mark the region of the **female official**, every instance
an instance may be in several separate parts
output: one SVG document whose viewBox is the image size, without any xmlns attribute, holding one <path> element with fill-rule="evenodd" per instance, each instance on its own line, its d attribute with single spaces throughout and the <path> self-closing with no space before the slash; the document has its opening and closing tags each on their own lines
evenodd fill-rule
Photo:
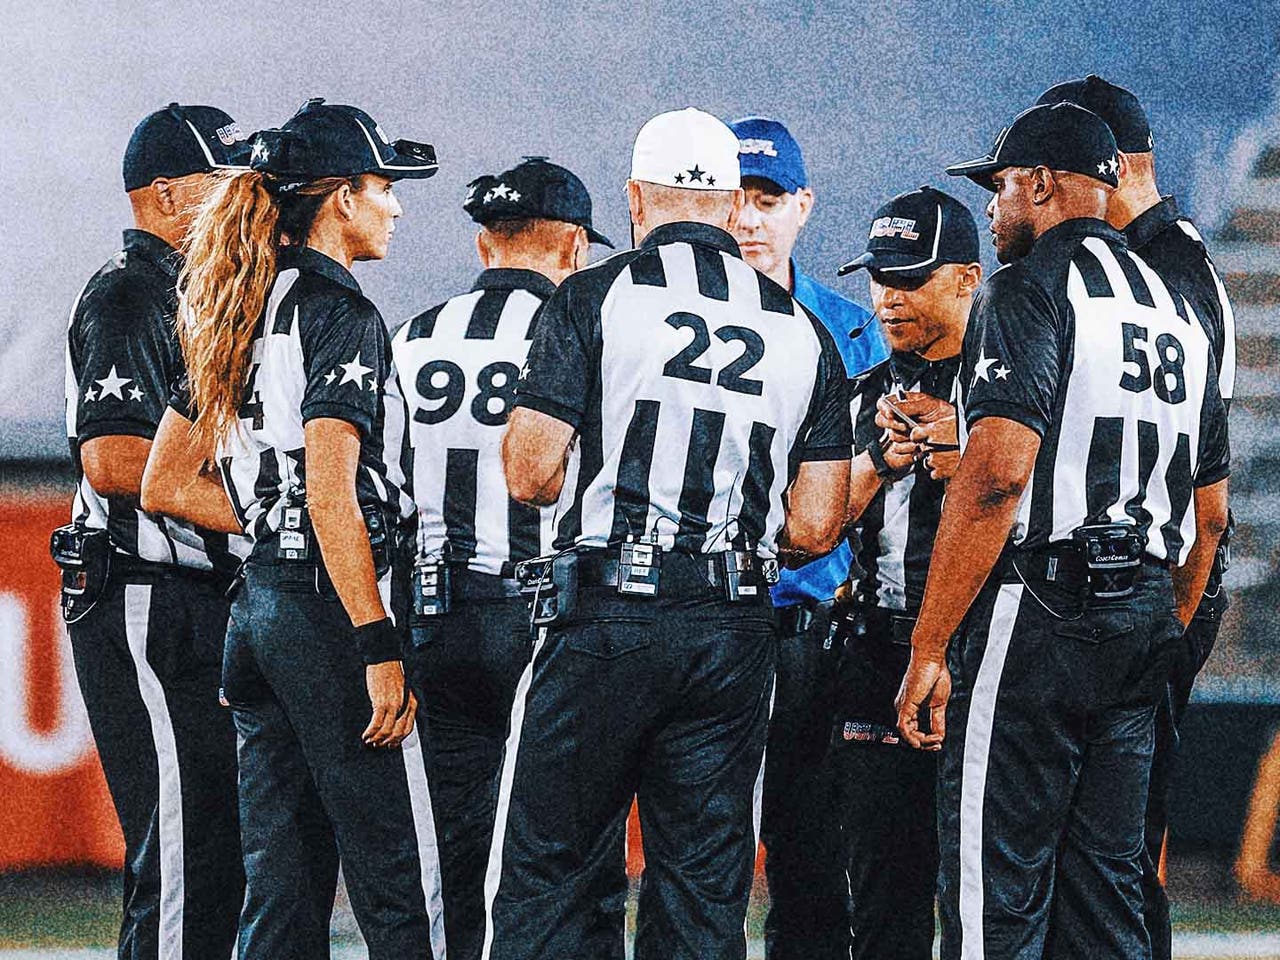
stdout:
<svg viewBox="0 0 1280 960">
<path fill-rule="evenodd" d="M 255 135 L 250 171 L 224 177 L 196 216 L 180 286 L 179 332 L 188 369 L 188 389 L 178 391 L 158 434 L 142 493 L 152 508 L 214 520 L 230 511 L 255 542 L 232 611 L 223 664 L 223 697 L 232 709 L 239 736 L 241 830 L 248 886 L 239 929 L 241 959 L 326 956 L 338 857 L 371 960 L 444 954 L 438 863 L 422 755 L 413 723 L 416 704 L 403 681 L 401 632 L 392 618 L 391 567 L 413 504 L 402 491 L 403 404 L 391 368 L 390 340 L 382 319 L 349 271 L 354 261 L 383 259 L 400 212 L 392 181 L 435 174 L 434 150 L 425 144 L 389 140 L 361 109 L 311 100 L 282 128 Z M 224 481 L 218 486 L 200 467 L 216 461 Z"/>
</svg>

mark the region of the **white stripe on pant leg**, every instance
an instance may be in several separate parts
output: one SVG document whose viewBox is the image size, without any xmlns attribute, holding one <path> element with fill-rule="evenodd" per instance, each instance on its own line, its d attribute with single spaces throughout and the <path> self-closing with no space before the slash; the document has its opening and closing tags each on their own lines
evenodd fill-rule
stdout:
<svg viewBox="0 0 1280 960">
<path fill-rule="evenodd" d="M 136 670 L 141 697 L 148 714 L 158 769 L 158 810 L 160 891 L 158 943 L 160 960 L 181 960 L 183 955 L 184 869 L 183 816 L 181 782 L 175 735 L 163 687 L 147 658 L 148 627 L 151 598 L 151 585 L 130 584 L 125 586 L 124 611 L 127 643 Z"/>
<path fill-rule="evenodd" d="M 446 945 L 439 850 L 431 799 L 422 751 L 420 725 L 416 727 L 401 746 L 406 773 L 420 864 L 421 880 L 429 923 L 432 960 L 446 960 Z"/>
<path fill-rule="evenodd" d="M 985 956 L 983 922 L 984 900 L 983 843 L 983 811 L 990 745 L 997 697 L 1013 627 L 1016 620 L 1024 587 L 1020 584 L 1002 585 L 994 604 L 984 652 L 971 695 L 965 734 L 961 781 L 959 844 L 960 865 L 959 908 L 961 931 L 961 960 L 982 960 Z"/>
<path fill-rule="evenodd" d="M 490 960 L 494 934 L 493 909 L 501 880 L 503 850 L 518 750 L 528 694 L 532 680 L 534 665 L 547 637 L 547 628 L 538 628 L 531 658 L 521 675 L 515 692 L 502 764 L 499 775 L 499 789 L 494 826 L 484 884 L 485 912 L 485 930 L 481 960 Z"/>
<path fill-rule="evenodd" d="M 768 720 L 766 724 L 766 743 L 762 755 L 757 777 L 753 786 L 752 815 L 754 842 L 752 849 L 752 872 L 754 878 L 755 858 L 758 854 L 760 842 L 765 771 L 768 749 L 767 744 L 769 728 L 775 703 L 776 691 L 776 671 L 771 683 L 768 711 Z M 747 918 L 744 917 L 744 937 L 747 937 Z"/>
</svg>

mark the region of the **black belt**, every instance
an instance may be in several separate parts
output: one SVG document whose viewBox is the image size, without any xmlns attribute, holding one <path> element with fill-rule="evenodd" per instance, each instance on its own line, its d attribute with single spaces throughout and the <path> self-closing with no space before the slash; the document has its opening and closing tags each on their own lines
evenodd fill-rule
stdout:
<svg viewBox="0 0 1280 960">
<path fill-rule="evenodd" d="M 167 579 L 181 579 L 199 583 L 207 583 L 219 589 L 225 589 L 233 579 L 234 573 L 202 569 L 173 564 L 145 560 L 115 551 L 111 558 L 109 578 L 122 582 L 144 584 L 157 582 Z"/>
<path fill-rule="evenodd" d="M 999 559 L 997 566 L 1002 584 L 1018 584 L 1024 582 L 1024 577 L 1043 583 L 1053 583 L 1067 590 L 1084 589 L 1088 583 L 1088 570 L 1083 556 L 1069 545 L 1050 545 L 1045 547 L 1028 550 L 1018 548 L 1006 549 Z M 1140 573 L 1142 579 L 1160 578 L 1168 575 L 1170 568 L 1168 561 L 1153 557 L 1148 554 L 1142 558 Z M 1013 566 L 1016 559 L 1021 572 Z"/>
<path fill-rule="evenodd" d="M 450 575 L 452 586 L 453 598 L 460 600 L 482 600 L 516 598 L 521 598 L 519 582 L 512 577 L 489 574 L 471 570 L 463 565 L 451 565 Z"/>
<path fill-rule="evenodd" d="M 917 619 L 915 615 L 878 606 L 860 605 L 855 609 L 862 618 L 867 630 L 867 636 L 877 639 L 885 638 L 896 644 L 909 646 Z"/>
<path fill-rule="evenodd" d="M 829 617 L 834 601 L 817 601 L 809 599 L 779 608 L 775 611 L 780 631 L 784 637 L 799 637 L 807 633 L 817 617 L 825 612 Z"/>
<path fill-rule="evenodd" d="M 694 554 L 666 552 L 661 557 L 662 581 L 658 595 L 669 594 L 673 586 L 686 595 L 691 592 L 723 595 L 726 585 L 726 578 L 715 554 Z M 617 557 L 595 552 L 583 552 L 578 556 L 577 571 L 579 585 L 590 587 L 617 587 L 621 576 L 621 565 Z M 767 600 L 769 596 L 768 586 L 760 585 L 755 599 Z"/>
</svg>

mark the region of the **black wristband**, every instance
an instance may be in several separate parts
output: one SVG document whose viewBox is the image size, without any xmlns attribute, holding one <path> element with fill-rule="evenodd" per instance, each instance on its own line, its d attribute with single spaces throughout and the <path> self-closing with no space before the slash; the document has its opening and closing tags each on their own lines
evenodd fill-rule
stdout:
<svg viewBox="0 0 1280 960">
<path fill-rule="evenodd" d="M 905 469 L 896 471 L 887 463 L 882 449 L 876 441 L 867 446 L 866 451 L 873 464 L 877 476 L 886 481 L 893 481 L 903 478 L 912 467 L 909 463 Z"/>
<path fill-rule="evenodd" d="M 355 628 L 356 648 L 365 664 L 370 665 L 402 659 L 402 645 L 400 633 L 390 618 L 385 618 Z"/>
</svg>

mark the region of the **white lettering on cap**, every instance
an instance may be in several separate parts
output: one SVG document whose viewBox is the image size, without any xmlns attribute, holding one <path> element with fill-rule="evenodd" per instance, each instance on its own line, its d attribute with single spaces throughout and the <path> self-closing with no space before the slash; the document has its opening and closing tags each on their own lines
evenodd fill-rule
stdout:
<svg viewBox="0 0 1280 960">
<path fill-rule="evenodd" d="M 218 128 L 215 132 L 220 142 L 227 146 L 232 146 L 237 142 L 247 139 L 247 135 L 241 128 L 239 122 L 233 121 L 231 123 Z"/>
<path fill-rule="evenodd" d="M 740 153 L 745 154 L 762 154 L 771 157 L 777 157 L 778 154 L 774 146 L 774 141 L 763 139 L 749 138 L 740 140 Z"/>
</svg>

